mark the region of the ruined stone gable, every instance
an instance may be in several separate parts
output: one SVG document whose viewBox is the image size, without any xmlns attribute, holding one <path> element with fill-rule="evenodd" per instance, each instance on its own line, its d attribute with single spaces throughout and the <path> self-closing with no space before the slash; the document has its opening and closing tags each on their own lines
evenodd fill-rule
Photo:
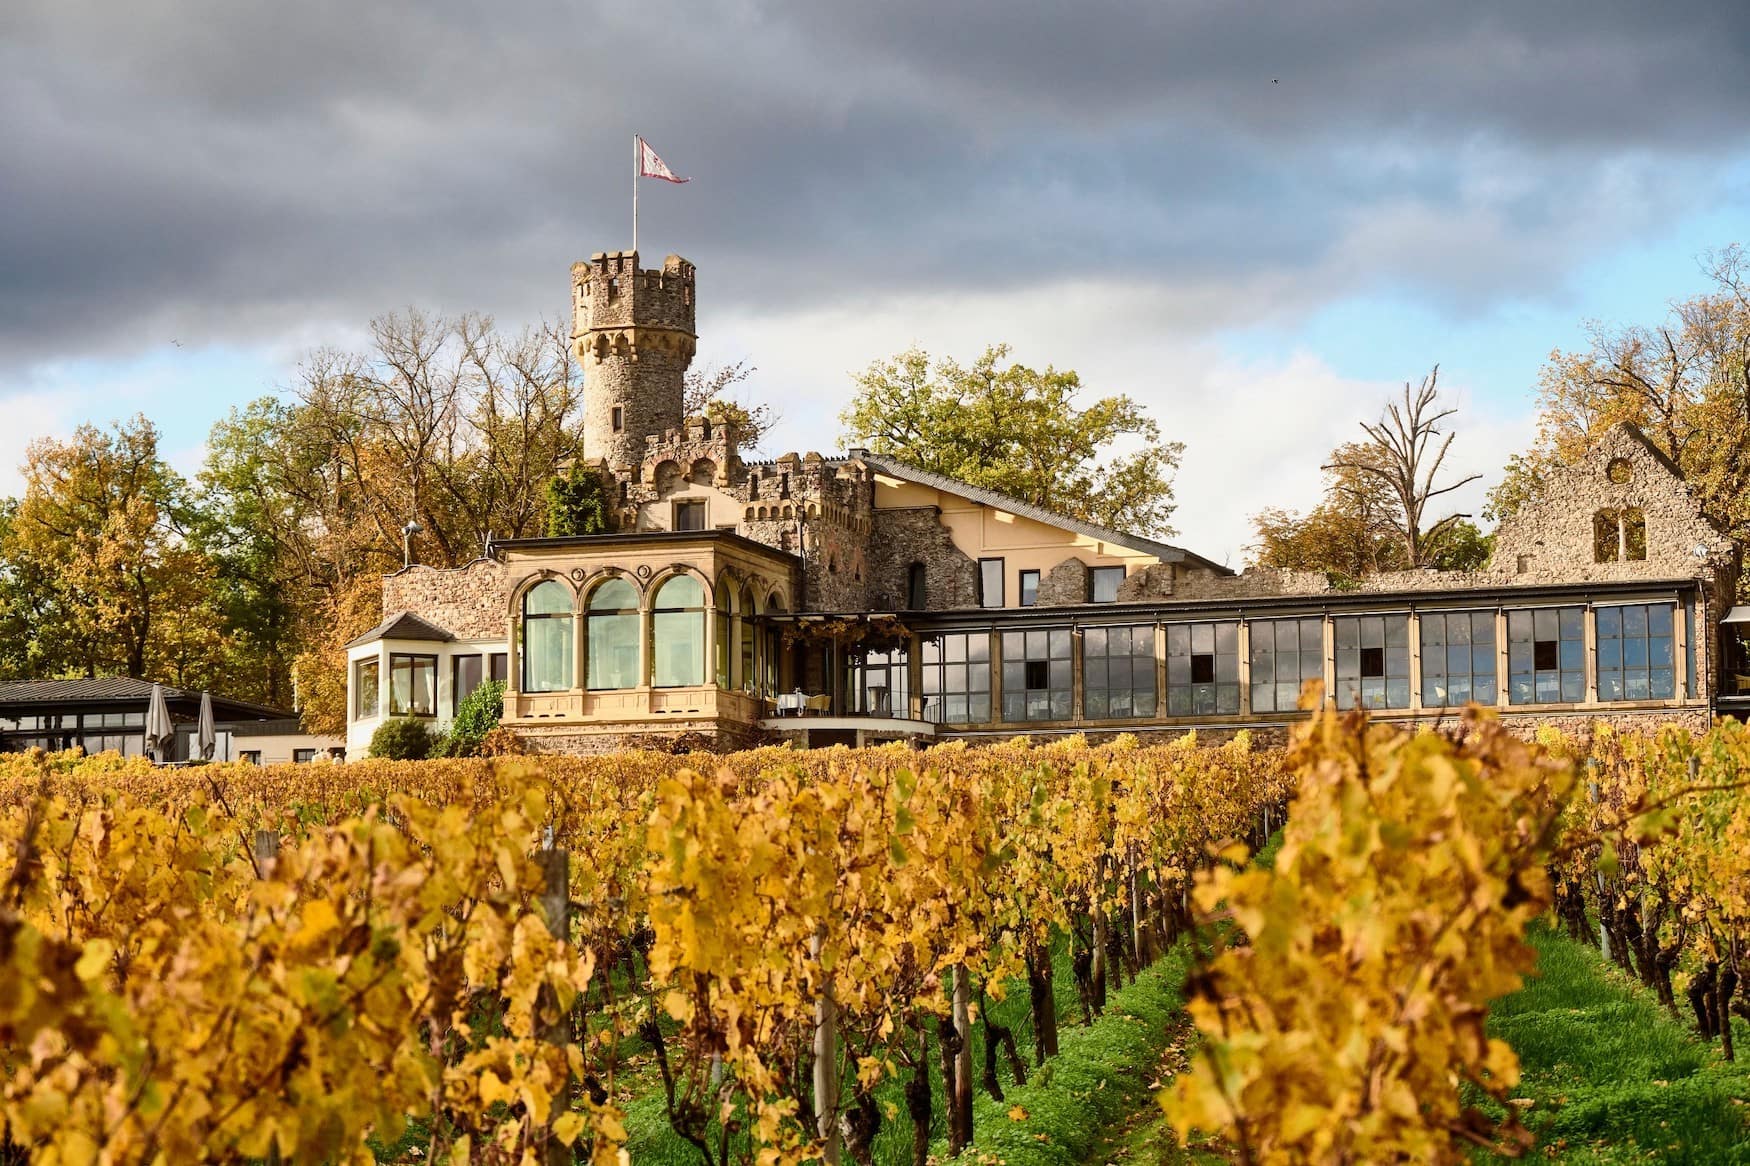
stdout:
<svg viewBox="0 0 1750 1166">
<path fill-rule="evenodd" d="M 1702 515 L 1700 506 L 1679 471 L 1634 425 L 1624 422 L 1613 427 L 1576 463 L 1553 471 L 1540 497 L 1500 523 L 1490 572 L 1522 582 L 1691 577 L 1701 572 L 1736 579 L 1737 553 L 1734 544 Z"/>
</svg>

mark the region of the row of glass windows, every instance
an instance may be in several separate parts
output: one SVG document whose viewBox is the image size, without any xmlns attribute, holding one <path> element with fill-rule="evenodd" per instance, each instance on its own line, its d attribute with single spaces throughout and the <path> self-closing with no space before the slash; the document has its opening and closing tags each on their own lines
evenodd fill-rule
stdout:
<svg viewBox="0 0 1750 1166">
<path fill-rule="evenodd" d="M 81 735 L 63 732 L 45 734 L 23 733 L 17 735 L 9 734 L 0 740 L 0 751 L 21 752 L 34 747 L 53 752 L 79 747 L 89 756 L 114 751 L 128 757 L 145 756 L 144 732 L 103 734 L 91 733 Z"/>
<path fill-rule="evenodd" d="M 979 603 L 984 608 L 1000 608 L 1006 606 L 1005 583 L 1005 559 L 999 557 L 979 558 Z M 1086 601 L 1092 603 L 1116 603 L 1119 588 L 1126 576 L 1126 568 L 1122 566 L 1096 566 L 1088 569 Z M 1034 606 L 1037 602 L 1042 573 L 1037 569 L 1022 569 L 1017 572 L 1017 596 L 1019 606 Z M 911 606 L 915 610 L 925 607 L 920 589 L 920 565 L 914 565 Z"/>
<path fill-rule="evenodd" d="M 698 686 L 706 683 L 707 613 L 715 620 L 717 635 L 715 674 L 720 687 L 771 692 L 776 689 L 777 632 L 754 623 L 755 600 L 750 588 L 735 597 L 726 584 L 719 587 L 714 606 L 708 604 L 705 586 L 692 575 L 677 575 L 663 582 L 654 592 L 648 612 L 641 611 L 637 589 L 625 579 L 609 579 L 591 591 L 583 613 L 583 686 L 591 690 L 630 689 L 642 684 L 640 656 L 648 613 L 649 683 L 658 688 Z M 577 668 L 571 590 L 563 584 L 551 579 L 532 588 L 524 597 L 521 627 L 521 688 L 526 693 L 565 691 L 574 687 Z"/>
<path fill-rule="evenodd" d="M 1600 701 L 1666 700 L 1675 697 L 1674 604 L 1656 603 L 1596 608 L 1596 682 Z M 1507 700 L 1512 705 L 1580 702 L 1587 696 L 1583 606 L 1507 611 Z M 1331 617 L 1335 703 L 1341 708 L 1407 709 L 1411 704 L 1409 616 L 1398 614 Z M 1434 708 L 1498 702 L 1496 611 L 1452 611 L 1421 614 L 1421 706 Z M 1237 621 L 1166 625 L 1165 716 L 1235 715 L 1241 712 Z M 1093 720 L 1157 715 L 1155 625 L 1084 628 L 1081 638 L 1083 716 Z M 1002 722 L 1070 720 L 1073 703 L 1072 634 L 1065 628 L 1000 633 Z M 1316 617 L 1249 622 L 1250 709 L 1256 713 L 1293 711 L 1307 682 L 1325 677 L 1325 620 Z M 989 633 L 943 633 L 921 645 L 923 716 L 939 723 L 981 723 L 993 719 Z M 891 654 L 880 661 L 884 676 L 898 670 Z"/>
<path fill-rule="evenodd" d="M 0 717 L 0 731 L 14 731 L 96 729 L 143 728 L 145 717 L 144 711 L 111 711 L 113 712 L 55 713 Z"/>
<path fill-rule="evenodd" d="M 389 655 L 389 716 L 436 717 L 438 709 L 437 680 L 439 658 L 435 655 L 396 653 Z M 452 655 L 452 716 L 459 706 L 485 679 L 505 681 L 508 673 L 506 653 Z M 374 718 L 381 713 L 381 660 L 373 658 L 359 661 L 354 665 L 354 720 Z"/>
</svg>

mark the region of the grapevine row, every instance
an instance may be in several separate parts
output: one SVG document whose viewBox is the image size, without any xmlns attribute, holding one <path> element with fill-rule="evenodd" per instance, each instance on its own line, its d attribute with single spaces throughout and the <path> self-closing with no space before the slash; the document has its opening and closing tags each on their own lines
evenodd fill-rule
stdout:
<svg viewBox="0 0 1750 1166">
<path fill-rule="evenodd" d="M 369 1161 L 366 1137 L 392 1142 L 410 1119 L 421 1123 L 431 1161 L 615 1161 L 624 1142 L 628 1068 L 647 1056 L 672 1127 L 707 1163 L 799 1161 L 842 1153 L 863 1162 L 891 1109 L 879 1095 L 894 1080 L 927 1154 L 933 1074 L 941 1074 L 953 1149 L 970 1139 L 972 1089 L 1002 1090 L 998 1049 L 1012 1080 L 1024 1079 L 1028 1060 L 982 1006 L 1015 982 L 1028 984 L 1036 1064 L 1056 1050 L 1051 944 L 1068 940 L 1083 1014 L 1099 1013 L 1109 984 L 1134 974 L 1191 923 L 1191 880 L 1233 838 L 1260 842 L 1262 813 L 1288 796 L 1279 758 L 1240 741 L 1212 750 L 1188 740 L 1167 746 L 1061 744 L 740 754 L 705 773 L 665 756 L 267 768 L 215 765 L 168 772 L 117 759 L 24 758 L 0 762 L 0 831 L 16 856 L 0 911 L 0 1043 L 12 1051 L 3 1106 L 7 1139 L 49 1161 L 227 1160 L 276 1152 L 286 1161 Z M 543 848 L 569 852 L 566 922 L 555 938 L 541 909 Z M 982 1072 L 970 1062 L 976 1024 L 990 1053 Z M 253 841 L 262 830 L 279 842 L 263 859 Z"/>
</svg>

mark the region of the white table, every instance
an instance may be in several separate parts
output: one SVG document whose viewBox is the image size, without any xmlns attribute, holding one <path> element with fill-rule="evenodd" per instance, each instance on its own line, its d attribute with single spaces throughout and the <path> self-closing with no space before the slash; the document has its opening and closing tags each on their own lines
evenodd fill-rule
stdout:
<svg viewBox="0 0 1750 1166">
<path fill-rule="evenodd" d="M 805 711 L 807 696 L 799 691 L 787 693 L 780 693 L 776 699 L 776 711 L 779 716 L 790 715 L 800 716 Z"/>
</svg>

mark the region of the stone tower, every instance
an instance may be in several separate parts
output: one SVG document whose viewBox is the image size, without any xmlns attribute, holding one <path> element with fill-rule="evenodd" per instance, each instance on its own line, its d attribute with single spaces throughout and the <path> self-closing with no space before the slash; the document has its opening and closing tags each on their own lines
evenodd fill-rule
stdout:
<svg viewBox="0 0 1750 1166">
<path fill-rule="evenodd" d="M 584 455 L 589 462 L 605 460 L 611 468 L 640 466 L 647 437 L 683 426 L 684 375 L 695 352 L 695 268 L 678 255 L 667 255 L 661 269 L 640 269 L 636 251 L 597 253 L 572 267 L 574 303 L 573 347 L 585 377 Z"/>
</svg>

